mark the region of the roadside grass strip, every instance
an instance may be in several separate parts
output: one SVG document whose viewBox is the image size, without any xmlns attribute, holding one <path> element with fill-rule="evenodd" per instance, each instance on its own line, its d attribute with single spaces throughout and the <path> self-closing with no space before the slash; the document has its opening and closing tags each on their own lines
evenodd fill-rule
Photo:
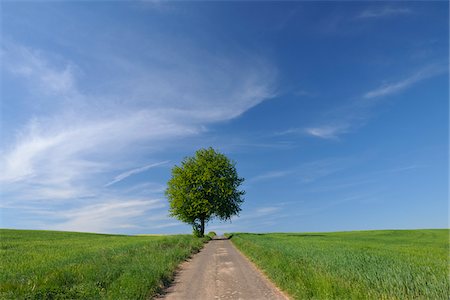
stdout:
<svg viewBox="0 0 450 300">
<path fill-rule="evenodd" d="M 283 290 L 296 299 L 450 299 L 449 272 L 449 229 L 438 230 L 395 230 L 322 233 L 285 233 L 263 234 L 233 233 L 231 241 L 260 268 Z"/>
<path fill-rule="evenodd" d="M 148 299 L 158 293 L 164 285 L 172 280 L 173 273 L 179 264 L 193 253 L 198 251 L 207 239 L 196 238 L 190 235 L 150 236 L 132 236 L 66 232 L 21 230 L 0 229 L 0 299 Z"/>
</svg>

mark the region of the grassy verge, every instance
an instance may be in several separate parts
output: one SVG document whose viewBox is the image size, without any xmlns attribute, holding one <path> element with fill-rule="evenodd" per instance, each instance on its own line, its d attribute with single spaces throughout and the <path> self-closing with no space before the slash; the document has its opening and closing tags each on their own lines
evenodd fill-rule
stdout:
<svg viewBox="0 0 450 300">
<path fill-rule="evenodd" d="M 232 237 L 232 242 L 269 276 L 278 286 L 296 299 L 449 299 L 450 294 L 449 279 L 449 230 L 399 230 L 395 231 L 375 231 L 293 234 L 284 233 L 276 234 L 257 234 L 235 233 Z"/>
<path fill-rule="evenodd" d="M 178 264 L 200 248 L 206 240 L 187 235 L 159 236 L 127 236 L 45 231 L 9 230 L 0 230 L 0 299 L 7 299 L 147 299 L 157 293 L 165 283 L 171 280 L 174 271 Z"/>
</svg>

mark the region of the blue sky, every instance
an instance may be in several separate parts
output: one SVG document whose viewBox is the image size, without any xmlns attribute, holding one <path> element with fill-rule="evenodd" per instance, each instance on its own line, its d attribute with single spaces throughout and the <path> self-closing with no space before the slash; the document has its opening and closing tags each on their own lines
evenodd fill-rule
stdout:
<svg viewBox="0 0 450 300">
<path fill-rule="evenodd" d="M 2 2 L 1 67 L 1 227 L 119 233 L 189 233 L 192 228 L 168 216 L 168 204 L 163 192 L 172 167 L 199 148 L 212 146 L 236 161 L 237 170 L 246 180 L 243 187 L 247 192 L 241 215 L 229 223 L 211 222 L 207 229 L 221 232 L 328 231 L 396 228 L 448 228 L 448 83 L 449 19 L 447 2 L 145 2 Z"/>
</svg>

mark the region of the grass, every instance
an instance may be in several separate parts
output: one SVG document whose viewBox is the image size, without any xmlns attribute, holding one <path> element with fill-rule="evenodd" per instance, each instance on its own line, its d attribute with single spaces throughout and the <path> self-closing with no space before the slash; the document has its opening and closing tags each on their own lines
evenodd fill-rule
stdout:
<svg viewBox="0 0 450 300">
<path fill-rule="evenodd" d="M 195 238 L 190 235 L 156 236 L 127 236 L 47 231 L 14 230 L 0 229 L 0 299 L 148 299 L 160 291 L 161 287 L 172 279 L 173 273 L 179 263 L 201 248 L 206 239 Z"/>
<path fill-rule="evenodd" d="M 449 274 L 449 230 L 442 230 L 398 230 L 295 234 L 285 233 L 263 234 L 233 233 L 232 242 L 257 265 L 283 290 L 296 299 L 450 299 Z"/>
</svg>

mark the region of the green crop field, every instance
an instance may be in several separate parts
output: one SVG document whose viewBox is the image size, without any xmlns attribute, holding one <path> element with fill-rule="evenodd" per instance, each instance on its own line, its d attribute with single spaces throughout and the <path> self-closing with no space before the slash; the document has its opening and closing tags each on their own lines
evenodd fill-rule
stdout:
<svg viewBox="0 0 450 300">
<path fill-rule="evenodd" d="M 290 233 L 262 234 L 237 233 L 232 236 L 233 243 L 258 266 L 283 290 L 296 299 L 450 299 L 449 274 L 449 230 L 402 230 L 292 234 Z"/>
<path fill-rule="evenodd" d="M 178 264 L 196 251 L 201 248 L 205 239 L 194 238 L 190 235 L 156 236 L 127 236 L 46 231 L 11 230 L 1 229 L 0 234 L 0 299 L 147 299 L 157 293 L 163 284 L 169 281 Z"/>
</svg>

